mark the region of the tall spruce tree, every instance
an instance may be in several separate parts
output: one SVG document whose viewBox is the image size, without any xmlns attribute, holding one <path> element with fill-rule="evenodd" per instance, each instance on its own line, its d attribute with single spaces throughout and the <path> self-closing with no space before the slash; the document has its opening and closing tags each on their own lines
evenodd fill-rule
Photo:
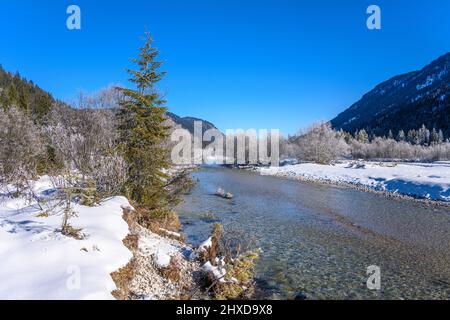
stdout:
<svg viewBox="0 0 450 320">
<path fill-rule="evenodd" d="M 143 206 L 159 214 L 164 213 L 169 204 L 170 196 L 167 187 L 168 176 L 165 172 L 170 166 L 167 155 L 168 151 L 164 144 L 169 135 L 169 127 L 164 124 L 166 110 L 165 101 L 157 91 L 156 84 L 164 77 L 165 73 L 159 70 L 163 62 L 157 60 L 159 52 L 153 45 L 151 34 L 146 33 L 145 42 L 137 58 L 132 60 L 137 64 L 137 70 L 127 70 L 131 76 L 130 81 L 135 84 L 136 88 L 132 89 L 119 88 L 124 97 L 120 105 L 118 116 L 119 145 L 125 159 L 129 166 L 129 178 L 125 185 L 125 194 L 139 205 Z"/>
</svg>

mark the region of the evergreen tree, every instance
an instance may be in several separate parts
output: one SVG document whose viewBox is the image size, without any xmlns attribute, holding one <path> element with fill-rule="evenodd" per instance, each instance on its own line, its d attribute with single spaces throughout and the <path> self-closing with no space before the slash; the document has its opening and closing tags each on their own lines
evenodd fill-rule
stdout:
<svg viewBox="0 0 450 320">
<path fill-rule="evenodd" d="M 444 135 L 442 130 L 440 129 L 438 133 L 438 143 L 442 143 L 444 140 Z"/>
<path fill-rule="evenodd" d="M 412 144 L 416 145 L 420 144 L 420 140 L 417 131 L 413 129 L 413 130 L 408 131 L 407 138 L 408 142 L 410 142 Z"/>
<path fill-rule="evenodd" d="M 394 136 L 392 130 L 389 130 L 388 135 L 388 139 L 394 139 Z"/>
<path fill-rule="evenodd" d="M 424 145 L 428 145 L 430 140 L 430 131 L 424 126 L 426 125 L 422 125 L 422 127 L 418 129 L 417 135 L 418 143 L 416 144 Z"/>
<path fill-rule="evenodd" d="M 439 142 L 439 137 L 438 133 L 435 128 L 433 128 L 431 134 L 430 141 L 432 145 L 440 143 Z"/>
<path fill-rule="evenodd" d="M 402 130 L 400 130 L 397 136 L 397 141 L 405 141 L 405 132 Z"/>
<path fill-rule="evenodd" d="M 22 78 L 18 72 L 14 74 L 7 72 L 0 67 L 0 108 L 7 109 L 12 106 L 14 106 L 20 109 L 30 116 L 31 116 L 36 124 L 42 124 L 49 114 L 55 102 L 51 95 L 38 87 L 33 83 Z"/>
<path fill-rule="evenodd" d="M 369 141 L 369 137 L 365 129 L 363 129 L 358 132 L 357 133 L 357 137 L 356 137 L 359 142 L 362 143 L 368 143 Z"/>
<path fill-rule="evenodd" d="M 119 88 L 124 97 L 120 104 L 118 115 L 119 147 L 129 167 L 128 180 L 125 184 L 125 194 L 140 205 L 162 214 L 169 204 L 170 195 L 167 186 L 168 175 L 165 173 L 170 166 L 167 158 L 168 150 L 162 145 L 168 137 L 170 127 L 164 125 L 166 108 L 165 103 L 155 86 L 164 77 L 165 72 L 158 71 L 163 63 L 156 60 L 159 54 L 158 50 L 153 47 L 153 41 L 150 34 L 146 33 L 145 43 L 136 59 L 132 60 L 137 64 L 137 70 L 127 70 L 131 76 L 130 81 L 136 85 L 136 89 Z"/>
</svg>

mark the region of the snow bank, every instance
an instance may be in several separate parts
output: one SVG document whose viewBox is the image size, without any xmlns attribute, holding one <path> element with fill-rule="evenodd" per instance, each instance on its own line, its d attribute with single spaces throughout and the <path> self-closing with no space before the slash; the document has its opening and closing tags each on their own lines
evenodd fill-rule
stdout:
<svg viewBox="0 0 450 320">
<path fill-rule="evenodd" d="M 0 194 L 0 299 L 113 299 L 111 293 L 116 287 L 110 275 L 128 263 L 133 254 L 121 243 L 129 232 L 127 223 L 122 219 L 122 207 L 130 207 L 129 201 L 123 197 L 112 198 L 96 207 L 73 206 L 78 216 L 69 221 L 74 228 L 81 228 L 86 237 L 80 241 L 67 237 L 56 231 L 61 225 L 61 213 L 52 214 L 48 217 L 38 217 L 42 212 L 35 206 L 29 204 L 23 199 L 12 199 Z M 52 185 L 48 178 L 44 177 L 35 183 L 34 188 L 39 197 L 46 197 L 52 193 Z"/>
<path fill-rule="evenodd" d="M 364 162 L 364 166 L 356 165 L 349 161 L 345 161 L 335 165 L 322 165 L 306 163 L 281 167 L 259 168 L 259 174 L 291 178 L 302 180 L 330 182 L 340 184 L 349 184 L 366 187 L 376 190 L 386 191 L 415 197 L 450 202 L 450 163 L 446 162 L 426 163 L 401 163 L 397 164 L 391 163 L 369 162 Z"/>
</svg>

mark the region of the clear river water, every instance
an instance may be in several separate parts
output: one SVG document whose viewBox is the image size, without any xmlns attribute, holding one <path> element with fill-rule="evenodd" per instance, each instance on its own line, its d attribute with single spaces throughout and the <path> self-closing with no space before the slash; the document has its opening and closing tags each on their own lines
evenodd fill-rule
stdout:
<svg viewBox="0 0 450 320">
<path fill-rule="evenodd" d="M 209 237 L 214 223 L 219 222 L 227 229 L 238 232 L 252 241 L 263 251 L 257 266 L 256 281 L 263 298 L 278 299 L 290 299 L 301 293 L 309 299 L 450 299 L 450 209 L 346 188 L 300 182 L 259 175 L 255 173 L 218 167 L 206 167 L 192 174 L 199 183 L 177 209 L 179 213 L 188 242 L 197 245 Z M 367 268 L 374 265 L 381 268 L 381 290 L 368 290 L 367 285 Z M 226 200 L 213 195 L 219 187 L 234 194 L 234 200 Z"/>
</svg>

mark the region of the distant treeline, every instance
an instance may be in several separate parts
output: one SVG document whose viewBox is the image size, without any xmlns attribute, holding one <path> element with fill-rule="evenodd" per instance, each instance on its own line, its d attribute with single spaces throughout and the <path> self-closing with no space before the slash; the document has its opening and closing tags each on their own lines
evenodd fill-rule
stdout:
<svg viewBox="0 0 450 320">
<path fill-rule="evenodd" d="M 401 129 L 395 136 L 391 130 L 387 136 L 379 136 L 369 135 L 364 129 L 358 130 L 354 133 L 349 133 L 342 130 L 334 130 L 329 123 L 317 123 L 307 130 L 296 135 L 288 137 L 286 140 L 282 141 L 281 148 L 283 157 L 294 157 L 300 160 L 326 164 L 339 159 L 377 159 L 413 161 L 427 161 L 450 160 L 450 143 L 444 136 L 442 130 L 436 129 L 429 130 L 424 126 L 415 130 L 410 130 L 406 133 Z"/>
<path fill-rule="evenodd" d="M 399 142 L 403 141 L 408 142 L 414 145 L 421 145 L 426 146 L 448 142 L 448 139 L 446 139 L 442 130 L 434 128 L 430 130 L 424 125 L 420 128 L 407 131 L 401 130 L 395 135 L 390 129 L 387 136 L 383 136 L 380 138 L 389 139 L 393 139 Z M 360 142 L 364 143 L 372 141 L 381 137 L 374 135 L 369 136 L 369 134 L 363 128 L 362 130 L 358 130 L 354 133 L 353 137 Z"/>
</svg>

